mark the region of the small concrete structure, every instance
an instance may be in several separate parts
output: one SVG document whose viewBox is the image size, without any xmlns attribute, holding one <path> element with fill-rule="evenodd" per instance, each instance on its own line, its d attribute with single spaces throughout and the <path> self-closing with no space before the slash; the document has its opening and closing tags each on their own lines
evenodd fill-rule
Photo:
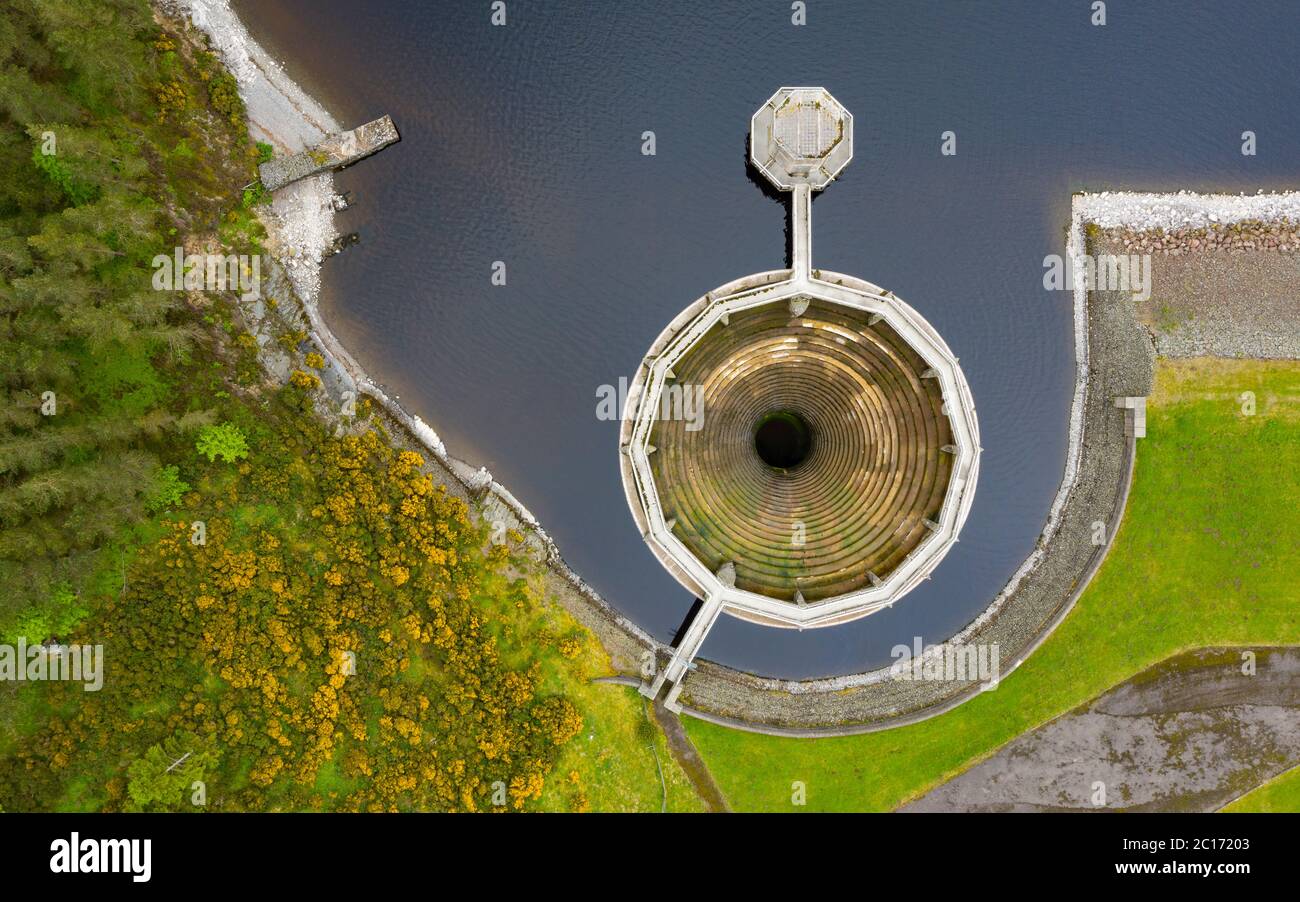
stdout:
<svg viewBox="0 0 1300 902">
<path fill-rule="evenodd" d="M 1116 397 L 1114 403 L 1117 408 L 1122 408 L 1127 411 L 1126 420 L 1126 435 L 1135 438 L 1143 438 L 1146 434 L 1146 397 L 1138 396 L 1134 397 Z"/>
<path fill-rule="evenodd" d="M 778 189 L 793 193 L 792 268 L 749 275 L 707 293 L 673 320 L 651 347 L 633 381 L 620 439 L 624 487 L 635 521 L 658 560 L 702 602 L 664 669 L 641 692 L 656 699 L 665 681 L 673 684 L 664 705 L 676 711 L 683 681 L 714 622 L 722 612 L 764 625 L 802 629 L 844 623 L 890 606 L 929 575 L 955 542 L 973 501 L 980 448 L 973 400 L 955 357 L 932 326 L 893 293 L 853 277 L 811 268 L 811 194 L 831 183 L 853 156 L 853 117 L 823 88 L 780 88 L 751 119 L 751 160 Z M 800 458 L 784 464 L 763 457 L 762 430 L 775 419 L 788 432 L 806 430 Z M 704 416 L 700 423 L 683 423 L 663 402 L 694 387 Z"/>
<path fill-rule="evenodd" d="M 400 136 L 390 117 L 385 116 L 351 130 L 333 134 L 316 146 L 291 156 L 275 158 L 258 166 L 262 183 L 267 190 L 273 191 L 300 179 L 323 172 L 341 169 L 369 156 L 400 140 Z"/>
<path fill-rule="evenodd" d="M 853 117 L 823 88 L 781 88 L 751 118 L 751 160 L 780 191 L 796 191 L 802 184 L 819 191 L 825 188 L 851 160 L 853 151 Z"/>
</svg>

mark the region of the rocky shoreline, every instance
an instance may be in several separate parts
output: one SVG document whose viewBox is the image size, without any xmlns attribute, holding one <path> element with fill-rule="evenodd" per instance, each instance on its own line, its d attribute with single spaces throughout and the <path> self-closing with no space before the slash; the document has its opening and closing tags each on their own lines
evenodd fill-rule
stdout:
<svg viewBox="0 0 1300 902">
<path fill-rule="evenodd" d="M 1152 289 L 1150 298 L 1138 304 L 1139 316 L 1150 333 L 1158 355 L 1173 358 L 1206 357 L 1266 359 L 1300 359 L 1300 246 L 1293 251 L 1263 247 L 1252 252 L 1204 250 L 1152 257 Z M 1118 236 L 1105 241 L 1102 253 L 1126 253 Z"/>
<path fill-rule="evenodd" d="M 1300 303 L 1295 286 L 1300 284 L 1300 192 L 1233 196 L 1183 193 L 1171 196 L 1111 194 L 1081 196 L 1078 200 L 1098 253 L 1151 255 L 1151 297 L 1138 302 L 1139 315 L 1160 357 L 1209 357 L 1273 359 L 1300 359 Z"/>
<path fill-rule="evenodd" d="M 248 113 L 251 138 L 273 146 L 278 154 L 292 154 L 312 146 L 340 129 L 338 122 L 284 73 L 281 67 L 254 41 L 225 0 L 158 0 L 161 11 L 189 22 L 207 38 L 213 50 L 236 79 Z M 332 176 L 327 173 L 298 181 L 274 193 L 269 214 L 261 217 L 272 239 L 272 252 L 291 276 L 296 292 L 309 304 L 316 304 L 320 287 L 320 265 L 339 237 L 334 222 L 336 199 Z"/>
<path fill-rule="evenodd" d="M 1221 251 L 1232 253 L 1244 253 L 1250 251 L 1300 252 L 1300 224 L 1285 217 L 1279 221 L 1270 222 L 1252 220 L 1230 223 L 1213 222 L 1207 227 L 1185 227 L 1171 230 L 1157 229 L 1138 230 L 1125 228 L 1110 231 L 1109 236 L 1128 253 L 1147 253 L 1177 256 L 1187 253 Z"/>
<path fill-rule="evenodd" d="M 333 218 L 338 205 L 330 173 L 306 177 L 274 192 L 271 209 L 260 217 L 268 233 L 267 250 L 271 258 L 260 298 L 245 306 L 244 313 L 258 341 L 262 363 L 273 379 L 288 382 L 293 360 L 276 341 L 278 333 L 300 331 L 323 358 L 319 409 L 342 429 L 349 422 L 337 414 L 345 405 L 371 398 L 395 441 L 422 454 L 433 477 L 469 502 L 479 517 L 522 533 L 534 557 L 544 568 L 545 591 L 601 640 L 618 672 L 639 673 L 643 661 L 664 647 L 614 609 L 567 565 L 554 542 L 530 512 L 484 468 L 477 468 L 450 455 L 434 429 L 404 409 L 359 366 L 319 314 L 320 267 L 338 237 Z M 279 153 L 298 153 L 341 129 L 336 121 L 283 72 L 282 68 L 253 40 L 225 0 L 159 0 L 162 10 L 191 22 L 205 36 L 236 79 L 247 109 L 252 137 L 273 144 Z"/>
</svg>

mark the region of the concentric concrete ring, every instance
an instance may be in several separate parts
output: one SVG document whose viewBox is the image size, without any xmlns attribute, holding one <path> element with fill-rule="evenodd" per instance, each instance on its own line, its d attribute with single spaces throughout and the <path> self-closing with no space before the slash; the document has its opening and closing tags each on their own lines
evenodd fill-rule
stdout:
<svg viewBox="0 0 1300 902">
<path fill-rule="evenodd" d="M 673 523 L 673 534 L 711 571 L 733 562 L 736 588 L 791 602 L 798 593 L 809 602 L 857 591 L 889 575 L 931 532 L 940 515 L 952 470 L 952 436 L 938 379 L 926 378 L 927 364 L 888 323 L 865 313 L 810 298 L 800 316 L 782 303 L 739 312 L 714 328 L 676 363 L 667 407 L 657 419 L 649 441 L 657 450 L 649 459 L 664 518 Z M 807 459 L 791 469 L 774 468 L 759 458 L 754 432 L 766 416 L 779 412 L 790 413 L 806 422 L 813 438 Z M 674 390 L 689 401 L 681 410 L 673 410 Z"/>
<path fill-rule="evenodd" d="M 630 385 L 620 443 L 622 476 L 630 510 L 650 549 L 678 582 L 718 611 L 767 625 L 803 628 L 835 625 L 887 608 L 929 576 L 956 541 L 973 501 L 981 448 L 973 400 L 956 358 L 932 325 L 893 293 L 851 276 L 819 270 L 809 274 L 780 270 L 746 276 L 711 291 L 684 309 L 654 341 Z M 768 414 L 785 411 L 805 421 L 813 434 L 809 458 L 784 473 L 764 462 L 755 448 L 754 429 Z M 699 646 L 686 642 L 684 661 Z"/>
</svg>

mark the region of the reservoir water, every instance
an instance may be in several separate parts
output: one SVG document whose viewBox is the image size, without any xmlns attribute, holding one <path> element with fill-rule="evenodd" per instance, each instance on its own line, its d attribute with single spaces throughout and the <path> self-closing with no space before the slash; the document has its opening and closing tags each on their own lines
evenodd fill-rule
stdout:
<svg viewBox="0 0 1300 902">
<path fill-rule="evenodd" d="M 336 179 L 355 199 L 338 224 L 362 240 L 324 266 L 323 314 L 361 364 L 439 432 L 453 455 L 487 467 L 540 518 L 570 564 L 614 605 L 660 639 L 671 639 L 693 601 L 659 566 L 634 527 L 618 476 L 618 424 L 597 418 L 597 388 L 630 376 L 659 331 L 689 302 L 731 278 L 784 266 L 786 210 L 750 176 L 745 145 L 750 115 L 781 85 L 824 85 L 855 117 L 855 159 L 814 204 L 813 265 L 863 278 L 896 292 L 935 326 L 958 356 L 975 397 L 984 451 L 975 503 L 959 542 L 928 582 L 890 609 L 846 626 L 801 632 L 762 628 L 724 617 L 710 633 L 701 656 L 764 675 L 798 678 L 843 674 L 887 664 L 892 645 L 943 641 L 985 608 L 1034 546 L 1063 474 L 1074 364 L 1070 295 L 1043 289 L 1044 256 L 1063 253 L 1070 194 L 1081 189 L 1247 191 L 1295 188 L 1300 167 L 1300 121 L 1276 112 L 1293 108 L 1300 6 L 1292 2 L 1217 4 L 1186 2 L 1110 3 L 1106 26 L 1091 26 L 1088 2 L 810 2 L 807 26 L 792 26 L 785 2 L 507 2 L 507 26 L 492 27 L 488 2 L 248 0 L 233 3 L 255 37 L 347 127 L 390 113 L 402 134 L 402 142 Z M 1241 155 L 1243 131 L 1257 134 L 1257 155 Z M 944 132 L 955 132 L 956 156 L 939 153 Z M 490 283 L 494 261 L 506 263 L 506 285 Z M 654 131 L 656 154 L 642 154 L 645 131 Z"/>
</svg>

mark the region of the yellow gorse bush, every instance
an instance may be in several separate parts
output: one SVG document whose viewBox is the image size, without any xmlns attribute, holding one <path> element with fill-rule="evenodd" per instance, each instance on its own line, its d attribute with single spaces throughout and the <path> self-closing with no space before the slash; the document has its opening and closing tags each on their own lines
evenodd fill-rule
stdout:
<svg viewBox="0 0 1300 902">
<path fill-rule="evenodd" d="M 539 670 L 505 666 L 499 646 L 499 631 L 473 602 L 476 595 L 510 586 L 499 572 L 510 556 L 484 553 L 485 534 L 471 521 L 466 503 L 432 481 L 419 454 L 394 448 L 377 430 L 332 439 L 318 426 L 295 423 L 306 442 L 282 451 L 290 460 L 252 460 L 247 474 L 233 475 L 219 515 L 209 492 L 191 492 L 187 515 L 206 514 L 206 543 L 193 545 L 189 520 L 171 521 L 129 569 L 130 592 L 87 627 L 104 637 L 112 664 L 102 693 L 65 695 L 79 704 L 74 714 L 41 730 L 19 753 L 29 769 L 59 771 L 84 746 L 102 746 L 108 734 L 192 732 L 219 750 L 240 783 L 212 793 L 228 808 L 261 809 L 299 798 L 325 804 L 314 790 L 321 779 L 335 781 L 329 806 L 354 810 L 490 810 L 495 786 L 508 787 L 509 807 L 522 808 L 539 797 L 562 747 L 582 730 L 582 717 L 566 698 L 538 697 Z M 292 498 L 294 514 L 252 529 L 241 525 L 237 514 L 263 491 Z M 176 700 L 162 713 L 136 711 L 129 700 L 156 697 L 162 685 Z M 280 470 L 282 485 L 258 477 L 265 466 Z M 124 794 L 118 782 L 108 788 L 117 805 Z M 576 656 L 579 647 L 569 640 L 562 652 Z"/>
</svg>

